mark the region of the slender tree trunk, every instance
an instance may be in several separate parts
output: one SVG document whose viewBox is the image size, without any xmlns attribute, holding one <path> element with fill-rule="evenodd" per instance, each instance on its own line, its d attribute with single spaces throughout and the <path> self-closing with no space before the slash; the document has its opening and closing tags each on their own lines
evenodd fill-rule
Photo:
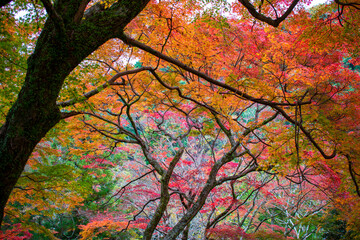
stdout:
<svg viewBox="0 0 360 240">
<path fill-rule="evenodd" d="M 183 232 L 182 231 L 182 236 L 181 240 L 188 240 L 189 231 L 190 229 L 190 224 L 188 224 L 185 228 Z"/>
<path fill-rule="evenodd" d="M 0 225 L 3 219 L 5 205 L 32 152 L 36 145 L 45 135 L 54 126 L 61 120 L 61 114 L 55 103 L 65 79 L 76 66 L 90 54 L 107 41 L 120 35 L 127 24 L 142 11 L 150 0 L 143 0 L 134 1 L 128 0 L 120 0 L 111 7 L 106 9 L 100 4 L 94 5 L 84 15 L 84 10 L 88 0 L 71 0 L 63 1 L 59 0 L 50 12 L 49 17 L 37 42 L 35 50 L 28 60 L 28 68 L 24 84 L 16 101 L 7 115 L 5 124 L 0 129 Z"/>
</svg>

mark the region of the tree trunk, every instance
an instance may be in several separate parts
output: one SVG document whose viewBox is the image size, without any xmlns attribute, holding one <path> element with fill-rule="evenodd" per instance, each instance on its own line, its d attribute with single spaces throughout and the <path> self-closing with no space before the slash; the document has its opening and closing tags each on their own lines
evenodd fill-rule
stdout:
<svg viewBox="0 0 360 240">
<path fill-rule="evenodd" d="M 182 231 L 182 236 L 181 240 L 188 240 L 189 232 L 190 228 L 190 224 L 188 224 L 185 228 L 183 232 Z"/>
<path fill-rule="evenodd" d="M 97 4 L 92 7 L 84 14 L 84 10 L 88 1 L 72 0 L 60 1 L 53 7 L 53 13 L 51 8 L 47 9 L 50 15 L 37 42 L 35 50 L 28 60 L 28 69 L 24 83 L 16 101 L 7 115 L 5 124 L 0 129 L 0 225 L 3 218 L 5 205 L 32 152 L 36 145 L 45 135 L 49 130 L 61 120 L 61 113 L 56 105 L 56 101 L 65 79 L 76 66 L 85 58 L 108 40 L 119 36 L 127 24 L 142 11 L 150 0 L 133 1 L 129 0 L 120 0 L 109 8 L 105 9 L 101 4 Z"/>
</svg>

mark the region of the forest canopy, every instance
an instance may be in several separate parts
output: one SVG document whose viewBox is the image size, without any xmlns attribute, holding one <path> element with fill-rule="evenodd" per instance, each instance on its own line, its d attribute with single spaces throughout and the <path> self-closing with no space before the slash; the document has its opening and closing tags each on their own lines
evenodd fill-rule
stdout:
<svg viewBox="0 0 360 240">
<path fill-rule="evenodd" d="M 275 239 L 360 239 L 360 157 L 360 110 L 360 63 L 359 50 L 360 2 L 356 0 L 330 1 L 310 8 L 311 0 L 232 1 L 190 0 L 145 1 L 111 0 L 92 1 L 82 0 L 34 1 L 1 1 L 0 18 L 0 171 L 0 239 Z"/>
</svg>

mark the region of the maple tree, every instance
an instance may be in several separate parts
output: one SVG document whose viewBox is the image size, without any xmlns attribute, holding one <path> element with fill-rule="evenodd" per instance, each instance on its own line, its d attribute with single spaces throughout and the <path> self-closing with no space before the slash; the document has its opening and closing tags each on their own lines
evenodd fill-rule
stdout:
<svg viewBox="0 0 360 240">
<path fill-rule="evenodd" d="M 7 114 L 0 131 L 1 147 L 0 151 L 1 167 L 1 192 L 0 197 L 1 210 L 0 215 L 2 220 L 4 207 L 12 190 L 25 166 L 27 161 L 35 146 L 53 126 L 67 115 L 61 114 L 56 104 L 56 100 L 65 79 L 74 68 L 86 57 L 108 40 L 115 37 L 146 5 L 148 1 L 121 1 L 113 3 L 109 8 L 104 1 L 96 3 L 85 12 L 86 8 L 90 1 L 80 1 L 57 2 L 53 5 L 49 0 L 41 2 L 49 16 L 39 36 L 34 51 L 27 61 L 27 68 L 23 86 L 14 104 Z"/>
<path fill-rule="evenodd" d="M 57 206 L 56 194 L 66 194 L 67 210 L 78 207 L 91 190 L 82 191 L 74 186 L 62 186 L 60 182 L 78 178 L 83 170 L 67 164 L 47 167 L 43 160 L 19 177 L 34 147 L 49 130 L 62 119 L 77 115 L 87 129 L 79 128 L 81 122 L 72 118 L 55 132 L 50 132 L 47 138 L 52 140 L 72 130 L 79 133 L 72 142 L 65 140 L 61 145 L 70 146 L 72 155 L 77 156 L 89 151 L 100 152 L 88 157 L 82 168 L 97 170 L 118 164 L 101 157 L 117 151 L 119 145 L 138 145 L 138 158 L 142 159 L 152 177 L 147 184 L 158 191 L 148 191 L 139 185 L 132 193 L 149 193 L 143 198 L 137 197 L 137 205 L 151 208 L 147 218 L 130 222 L 122 214 L 100 215 L 81 227 L 84 239 L 111 231 L 122 231 L 127 228 L 144 229 L 143 236 L 149 240 L 155 233 L 172 240 L 182 232 L 184 240 L 189 233 L 191 222 L 199 212 L 210 214 L 205 227 L 209 236 L 222 238 L 221 232 L 234 231 L 234 237 L 249 237 L 241 227 L 236 228 L 225 224 L 215 227 L 221 220 L 233 218 L 232 210 L 252 201 L 264 218 L 277 222 L 280 234 L 300 236 L 301 223 L 285 222 L 274 213 L 304 216 L 304 210 L 290 213 L 292 207 L 282 209 L 278 206 L 262 206 L 261 201 L 269 193 L 259 180 L 250 181 L 249 185 L 255 186 L 248 199 L 238 199 L 236 185 L 241 179 L 264 173 L 304 186 L 309 183 L 335 199 L 334 205 L 348 213 L 349 226 L 356 228 L 359 207 L 356 200 L 359 196 L 357 150 L 353 143 L 358 140 L 358 79 L 357 34 L 351 31 L 358 24 L 357 2 L 344 3 L 338 1 L 320 8 L 312 15 L 302 9 L 299 1 L 249 2 L 245 0 L 233 3 L 232 9 L 236 17 L 201 11 L 203 6 L 194 2 L 139 2 L 129 1 L 91 3 L 86 11 L 87 2 L 58 2 L 53 5 L 45 0 L 41 2 L 49 16 L 38 39 L 36 48 L 28 61 L 27 73 L 4 70 L 11 73 L 4 79 L 21 78 L 14 84 L 4 80 L 3 89 L 10 96 L 16 95 L 23 78 L 25 83 L 14 106 L 9 110 L 11 98 L 6 98 L 6 120 L 0 131 L 1 139 L 1 169 L 3 173 L 1 205 L 5 206 L 11 191 L 17 182 L 24 191 L 14 191 L 8 209 L 19 219 L 22 209 L 13 204 L 31 205 L 36 211 L 43 212 L 47 210 L 36 207 L 31 201 L 41 202 L 32 189 L 53 189 L 51 203 Z M 9 54 L 7 61 L 24 61 L 27 55 L 26 51 L 20 56 Z M 273 26 L 283 25 L 276 29 L 260 22 L 253 22 L 248 14 Z M 301 199 L 288 199 L 288 205 L 301 205 Z M 243 218 L 256 222 L 258 217 L 250 212 Z M 108 40 L 115 37 L 122 39 L 109 41 L 80 64 L 91 53 Z M 102 189 L 101 183 L 91 186 L 95 193 Z M 168 219 L 176 212 L 182 217 L 174 221 Z M 92 175 L 97 178 L 108 174 L 94 171 Z M 222 212 L 211 201 L 219 203 L 226 210 Z M 106 66 L 109 77 L 103 75 L 102 63 Z M 63 167 L 68 171 L 68 175 L 57 174 Z M 312 201 L 320 200 L 317 194 L 311 193 Z M 260 220 L 256 229 L 247 226 L 247 231 L 258 229 L 262 224 Z M 131 203 L 124 201 L 122 212 Z M 56 183 L 47 182 L 54 178 L 58 179 Z M 31 212 L 22 218 L 30 219 Z M 4 42 L 13 36 L 7 34 Z M 42 150 L 39 144 L 35 154 Z M 36 27 L 32 35 L 39 34 Z M 10 6 L 3 11 L 13 11 Z M 44 155 L 52 155 L 49 149 Z M 36 181 L 45 181 L 40 186 Z M 290 19 L 289 13 L 296 12 Z M 7 25 L 9 34 L 12 27 Z M 140 12 L 139 16 L 127 25 Z"/>
</svg>

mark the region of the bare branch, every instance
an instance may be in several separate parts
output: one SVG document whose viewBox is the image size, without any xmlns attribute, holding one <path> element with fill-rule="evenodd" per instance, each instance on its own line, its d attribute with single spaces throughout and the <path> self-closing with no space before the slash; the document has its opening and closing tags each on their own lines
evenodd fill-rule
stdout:
<svg viewBox="0 0 360 240">
<path fill-rule="evenodd" d="M 125 84 L 124 80 L 120 83 L 116 83 L 115 81 L 121 77 L 127 75 L 134 74 L 143 71 L 148 70 L 152 70 L 152 68 L 148 67 L 142 67 L 140 68 L 126 71 L 118 73 L 115 75 L 105 83 L 92 90 L 88 92 L 83 94 L 80 98 L 76 98 L 72 99 L 62 102 L 58 102 L 57 105 L 58 106 L 64 107 L 73 105 L 76 103 L 82 102 L 99 93 L 103 90 L 109 86 L 116 85 L 123 85 Z"/>
<path fill-rule="evenodd" d="M 72 111 L 70 112 L 61 112 L 61 119 L 65 119 L 70 117 L 78 115 L 83 114 L 82 112 Z"/>
<path fill-rule="evenodd" d="M 154 172 L 155 171 L 154 169 L 150 171 L 145 173 L 138 177 L 132 180 L 123 186 L 115 193 L 104 203 L 102 205 L 100 208 L 104 208 L 111 200 L 113 198 L 118 195 L 120 195 L 121 198 L 121 196 L 125 191 L 126 187 L 127 187 L 131 184 L 137 181 Z"/>
<path fill-rule="evenodd" d="M 348 160 L 349 170 L 351 177 L 352 180 L 355 186 L 356 192 L 359 197 L 360 197 L 360 190 L 355 174 L 356 176 L 356 174 L 353 168 L 353 164 L 352 161 L 351 161 L 349 156 L 346 156 Z"/>
<path fill-rule="evenodd" d="M 214 79 L 202 72 L 190 67 L 178 60 L 168 56 L 136 40 L 129 37 L 123 34 L 118 37 L 125 43 L 131 46 L 137 47 L 151 54 L 177 66 L 184 70 L 189 72 L 215 85 L 231 91 L 236 94 L 243 99 L 269 106 L 293 106 L 310 104 L 310 101 L 305 102 L 289 103 L 283 103 L 275 102 L 267 100 L 260 98 L 256 98 L 245 93 L 231 86 Z"/>
<path fill-rule="evenodd" d="M 336 154 L 336 149 L 334 149 L 332 154 L 330 155 L 326 154 L 324 151 L 314 139 L 311 135 L 310 132 L 307 131 L 302 124 L 297 121 L 293 120 L 283 109 L 277 106 L 274 106 L 273 108 L 279 111 L 283 117 L 291 123 L 299 127 L 300 129 L 304 134 L 307 138 L 312 144 L 320 153 L 325 159 L 331 159 L 335 157 L 337 153 Z"/>
<path fill-rule="evenodd" d="M 337 3 L 339 5 L 344 6 L 348 6 L 353 7 L 358 10 L 360 10 L 360 3 L 354 2 L 347 2 L 349 3 L 342 2 L 338 0 L 334 0 L 336 4 Z"/>
<path fill-rule="evenodd" d="M 293 0 L 291 4 L 285 13 L 281 16 L 276 18 L 275 20 L 271 18 L 264 15 L 258 11 L 256 9 L 248 0 L 239 0 L 239 1 L 249 12 L 253 17 L 272 26 L 277 27 L 278 27 L 280 23 L 286 19 L 290 14 L 298 3 L 300 1 L 298 0 Z M 274 11 L 276 12 L 275 8 Z"/>
</svg>

